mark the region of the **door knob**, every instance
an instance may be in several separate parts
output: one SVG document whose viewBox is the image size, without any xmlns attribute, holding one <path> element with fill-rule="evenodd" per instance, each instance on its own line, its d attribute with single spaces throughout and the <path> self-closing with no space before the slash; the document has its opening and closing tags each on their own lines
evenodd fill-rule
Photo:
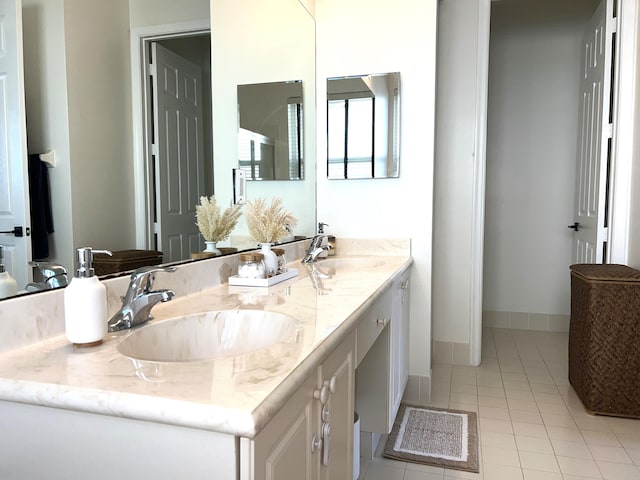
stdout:
<svg viewBox="0 0 640 480">
<path fill-rule="evenodd" d="M 573 225 L 569 225 L 568 228 L 573 229 L 577 232 L 578 231 L 580 226 L 579 222 L 574 222 L 574 224 Z"/>
</svg>

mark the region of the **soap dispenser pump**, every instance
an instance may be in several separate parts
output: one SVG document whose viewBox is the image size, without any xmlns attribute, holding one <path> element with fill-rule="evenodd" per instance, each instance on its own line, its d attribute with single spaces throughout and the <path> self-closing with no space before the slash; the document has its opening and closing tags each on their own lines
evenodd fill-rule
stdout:
<svg viewBox="0 0 640 480">
<path fill-rule="evenodd" d="M 102 341 L 107 332 L 107 322 L 108 318 L 106 288 L 96 277 L 92 266 L 94 253 L 104 253 L 111 256 L 112 252 L 105 250 L 94 250 L 90 247 L 82 247 L 77 249 L 77 256 L 78 268 L 75 275 L 64 291 L 65 327 L 65 332 L 68 340 L 76 346 L 85 347 L 99 345 Z"/>
<path fill-rule="evenodd" d="M 4 256 L 4 246 L 0 244 L 0 298 L 4 298 L 16 295 L 17 293 L 17 283 L 15 279 L 6 271 L 3 260 Z"/>
</svg>

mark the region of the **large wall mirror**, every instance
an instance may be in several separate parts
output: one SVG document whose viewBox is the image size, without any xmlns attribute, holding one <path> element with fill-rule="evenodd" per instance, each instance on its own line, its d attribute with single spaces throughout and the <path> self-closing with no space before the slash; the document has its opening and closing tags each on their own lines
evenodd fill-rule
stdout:
<svg viewBox="0 0 640 480">
<path fill-rule="evenodd" d="M 303 134 L 303 86 L 301 80 L 257 84 L 239 85 L 237 89 L 239 126 L 238 137 L 239 168 L 244 171 L 248 180 L 299 180 L 304 178 Z"/>
<path fill-rule="evenodd" d="M 329 179 L 357 179 L 390 178 L 399 177 L 400 79 L 400 73 L 387 73 L 333 78 L 327 79 L 327 175 Z"/>
<path fill-rule="evenodd" d="M 237 86 L 297 79 L 303 84 L 301 117 L 305 126 L 300 148 L 306 171 L 315 171 L 315 21 L 301 0 L 281 0 L 275 3 L 258 0 L 186 0 L 180 2 L 159 2 L 155 0 L 87 0 L 61 3 L 48 0 L 22 0 L 28 146 L 30 154 L 55 150 L 56 167 L 49 170 L 55 233 L 50 235 L 50 256 L 45 260 L 61 265 L 73 275 L 75 249 L 86 245 L 113 250 L 154 249 L 145 231 L 155 212 L 148 206 L 149 176 L 138 152 L 141 143 L 136 122 L 147 122 L 138 103 L 141 96 L 134 93 L 135 86 L 149 81 L 142 76 L 136 77 L 136 59 L 132 47 L 134 33 L 170 35 L 174 28 L 184 32 L 191 29 L 194 36 L 210 35 L 210 44 L 198 48 L 198 56 L 208 56 L 210 66 L 204 68 L 210 94 L 203 97 L 206 130 L 204 136 L 204 157 L 209 159 L 205 169 L 204 194 L 214 194 L 221 208 L 230 205 L 233 197 L 232 170 L 238 166 L 238 143 Z M 307 175 L 297 182 L 248 182 L 247 195 L 248 199 L 278 196 L 299 220 L 294 235 L 309 236 L 315 232 L 315 177 Z M 255 248 L 242 218 L 227 245 L 240 249 Z M 170 50 L 194 53 L 194 46 L 185 39 L 182 45 L 169 46 Z"/>
</svg>

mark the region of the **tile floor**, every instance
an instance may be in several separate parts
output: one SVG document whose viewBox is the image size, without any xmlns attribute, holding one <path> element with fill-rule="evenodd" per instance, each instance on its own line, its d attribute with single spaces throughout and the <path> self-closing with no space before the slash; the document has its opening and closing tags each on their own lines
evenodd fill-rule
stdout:
<svg viewBox="0 0 640 480">
<path fill-rule="evenodd" d="M 640 480 L 640 420 L 595 416 L 587 413 L 567 380 L 568 333 L 545 332 L 488 328 L 483 331 L 482 364 L 478 367 L 433 365 L 432 406 L 478 411 L 480 446 L 480 474 L 475 474 L 383 459 L 379 453 L 371 463 L 361 459 L 360 480 L 441 480 L 450 478 L 488 480 L 587 480 L 591 479 Z"/>
</svg>

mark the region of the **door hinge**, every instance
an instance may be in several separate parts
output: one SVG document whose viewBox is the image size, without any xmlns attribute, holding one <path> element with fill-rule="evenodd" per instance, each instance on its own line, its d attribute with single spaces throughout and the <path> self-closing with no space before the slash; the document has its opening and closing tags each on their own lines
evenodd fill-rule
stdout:
<svg viewBox="0 0 640 480">
<path fill-rule="evenodd" d="M 612 123 L 608 123 L 606 126 L 606 134 L 607 138 L 612 138 L 613 136 L 613 125 Z"/>
</svg>

